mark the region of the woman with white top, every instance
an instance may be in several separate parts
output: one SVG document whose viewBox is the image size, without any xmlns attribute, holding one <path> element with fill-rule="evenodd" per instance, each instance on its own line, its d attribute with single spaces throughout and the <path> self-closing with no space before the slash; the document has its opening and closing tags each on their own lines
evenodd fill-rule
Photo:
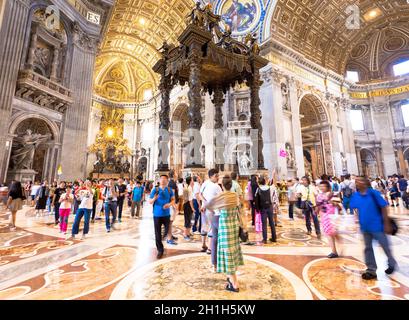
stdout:
<svg viewBox="0 0 409 320">
<path fill-rule="evenodd" d="M 84 216 L 84 225 L 83 234 L 81 239 L 84 239 L 86 235 L 89 231 L 89 227 L 90 215 L 92 210 L 93 204 L 93 194 L 92 185 L 91 181 L 88 180 L 84 183 L 85 189 L 79 190 L 76 196 L 80 203 L 77 211 L 72 229 L 72 238 L 75 238 L 75 236 L 79 231 L 79 225 L 83 216 Z"/>
</svg>

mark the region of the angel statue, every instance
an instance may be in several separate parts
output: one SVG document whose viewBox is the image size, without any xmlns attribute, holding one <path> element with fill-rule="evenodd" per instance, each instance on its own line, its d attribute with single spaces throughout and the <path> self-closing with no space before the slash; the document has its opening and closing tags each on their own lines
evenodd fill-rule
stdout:
<svg viewBox="0 0 409 320">
<path fill-rule="evenodd" d="M 13 150 L 13 153 L 11 157 L 14 169 L 32 169 L 35 151 L 38 147 L 40 145 L 45 142 L 51 138 L 51 134 L 42 135 L 40 134 L 33 134 L 31 129 L 27 129 L 25 135 L 15 138 L 14 141 L 19 146 Z"/>
<path fill-rule="evenodd" d="M 249 50 L 248 53 L 251 54 L 259 55 L 260 54 L 260 50 L 259 46 L 257 42 L 257 35 L 256 33 L 252 34 L 250 33 L 245 37 L 245 41 L 244 39 L 246 45 L 249 46 Z"/>
</svg>

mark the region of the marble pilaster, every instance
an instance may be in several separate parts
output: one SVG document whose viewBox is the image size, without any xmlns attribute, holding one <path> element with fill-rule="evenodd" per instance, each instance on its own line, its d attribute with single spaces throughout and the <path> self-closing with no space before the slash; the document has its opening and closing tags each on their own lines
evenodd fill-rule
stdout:
<svg viewBox="0 0 409 320">
<path fill-rule="evenodd" d="M 2 20 L 0 26 L 0 92 L 0 181 L 4 181 L 6 177 L 6 172 L 8 165 L 9 146 L 7 147 L 6 143 L 8 128 L 12 105 L 21 59 L 24 42 L 24 38 L 25 30 L 29 14 L 29 7 L 30 1 L 26 0 L 9 0 L 4 3 L 2 15 Z"/>
</svg>

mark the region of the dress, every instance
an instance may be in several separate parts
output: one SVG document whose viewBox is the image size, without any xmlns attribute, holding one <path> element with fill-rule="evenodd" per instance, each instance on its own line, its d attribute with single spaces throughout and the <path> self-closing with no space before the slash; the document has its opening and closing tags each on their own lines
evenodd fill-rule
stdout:
<svg viewBox="0 0 409 320">
<path fill-rule="evenodd" d="M 336 234 L 337 232 L 336 227 L 332 219 L 332 218 L 335 213 L 335 206 L 329 202 L 331 201 L 332 195 L 328 193 L 319 193 L 317 196 L 317 201 L 316 199 L 317 204 L 320 208 L 320 212 L 321 222 L 323 228 L 324 234 L 328 236 L 332 236 Z"/>
<path fill-rule="evenodd" d="M 217 273 L 224 273 L 228 275 L 233 275 L 236 271 L 238 266 L 243 265 L 244 263 L 240 245 L 239 232 L 240 223 L 239 222 L 239 212 L 238 208 L 232 208 L 228 209 L 220 209 L 219 227 L 218 234 L 217 263 Z"/>
</svg>

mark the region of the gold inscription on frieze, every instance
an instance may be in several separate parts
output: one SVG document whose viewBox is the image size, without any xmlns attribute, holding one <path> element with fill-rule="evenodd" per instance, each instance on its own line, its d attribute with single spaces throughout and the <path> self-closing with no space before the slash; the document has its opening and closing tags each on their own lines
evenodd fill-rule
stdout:
<svg viewBox="0 0 409 320">
<path fill-rule="evenodd" d="M 391 88 L 375 90 L 368 92 L 370 93 L 364 92 L 351 92 L 350 94 L 351 98 L 362 99 L 364 99 L 370 97 L 379 97 L 386 96 L 395 95 L 407 92 L 409 92 L 409 85 L 399 87 L 395 88 Z"/>
</svg>

